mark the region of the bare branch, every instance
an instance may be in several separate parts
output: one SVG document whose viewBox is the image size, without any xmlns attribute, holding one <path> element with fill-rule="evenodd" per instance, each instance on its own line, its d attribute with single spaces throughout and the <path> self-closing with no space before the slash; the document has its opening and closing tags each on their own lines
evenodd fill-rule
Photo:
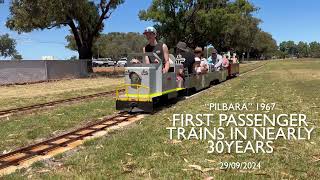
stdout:
<svg viewBox="0 0 320 180">
<path fill-rule="evenodd" d="M 111 11 L 109 14 L 104 17 L 104 19 L 106 19 L 110 18 L 112 14 L 114 11 Z"/>
<path fill-rule="evenodd" d="M 103 14 L 105 10 L 104 7 L 105 9 L 106 0 L 101 0 L 99 4 L 100 10 L 101 8 L 101 10 Z"/>
<path fill-rule="evenodd" d="M 61 22 L 57 22 L 52 24 L 48 27 L 47 28 L 47 29 L 51 29 L 58 26 L 63 25 L 69 25 L 70 22 L 71 24 L 71 20 L 69 19 L 65 20 L 67 21 Z"/>
<path fill-rule="evenodd" d="M 93 33 L 93 36 L 97 34 L 99 31 L 102 25 L 104 19 L 106 19 L 110 17 L 111 13 L 110 13 L 108 17 L 107 13 L 109 12 L 111 5 L 116 1 L 114 0 L 109 0 L 109 1 L 105 6 L 104 8 L 102 4 L 103 2 L 104 4 L 105 0 L 101 0 L 100 2 L 100 6 L 102 9 L 102 14 L 100 16 L 99 20 L 95 29 Z"/>
<path fill-rule="evenodd" d="M 198 6 L 195 5 L 192 12 L 190 16 L 186 18 L 186 21 L 184 22 L 184 26 L 183 26 L 185 30 L 187 26 L 187 25 L 192 19 L 193 18 L 195 13 L 198 9 Z M 191 4 L 190 6 L 189 10 L 191 8 Z"/>
</svg>

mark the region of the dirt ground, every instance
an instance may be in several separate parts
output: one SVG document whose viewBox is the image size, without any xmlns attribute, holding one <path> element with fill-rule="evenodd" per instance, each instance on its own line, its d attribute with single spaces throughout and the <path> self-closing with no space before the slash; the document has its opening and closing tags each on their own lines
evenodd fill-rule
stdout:
<svg viewBox="0 0 320 180">
<path fill-rule="evenodd" d="M 122 67 L 94 67 L 93 70 L 95 73 L 100 72 L 105 72 L 109 73 L 114 72 L 121 73 L 119 72 L 124 72 L 124 69 L 126 68 Z"/>
</svg>

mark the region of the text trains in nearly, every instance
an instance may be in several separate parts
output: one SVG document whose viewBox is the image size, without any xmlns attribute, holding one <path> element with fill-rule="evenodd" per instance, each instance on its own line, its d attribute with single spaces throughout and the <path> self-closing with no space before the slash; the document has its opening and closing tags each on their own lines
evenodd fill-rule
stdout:
<svg viewBox="0 0 320 180">
<path fill-rule="evenodd" d="M 275 140 L 279 138 L 283 139 L 292 140 L 306 140 L 304 139 L 310 140 L 312 132 L 313 132 L 314 128 L 298 127 L 300 128 L 286 128 L 278 127 L 280 128 L 270 127 L 263 127 L 259 128 L 249 127 L 236 128 L 238 127 L 227 128 L 231 130 L 229 132 L 225 132 L 225 128 L 221 127 L 215 127 L 211 128 L 205 127 L 193 127 L 189 128 L 177 127 L 168 127 L 167 130 L 169 130 L 169 138 L 171 139 L 188 140 L 192 139 L 201 140 L 220 140 L 227 139 L 236 140 L 241 139 L 250 140 L 248 139 L 257 140 Z M 248 131 L 252 131 L 249 133 Z"/>
<path fill-rule="evenodd" d="M 224 114 L 219 114 L 218 117 L 213 114 L 195 114 L 197 115 L 189 114 L 173 114 L 172 126 L 177 127 L 179 126 L 182 127 L 192 126 L 190 127 L 199 126 L 209 126 L 213 123 L 218 119 L 220 128 L 221 127 L 235 126 L 240 127 L 267 127 L 271 126 L 290 127 L 304 127 L 308 126 L 307 122 L 307 118 L 305 114 L 278 114 L 280 115 L 272 114 L 269 115 L 265 114 L 241 114 L 237 115 L 231 114 L 230 115 Z"/>
</svg>

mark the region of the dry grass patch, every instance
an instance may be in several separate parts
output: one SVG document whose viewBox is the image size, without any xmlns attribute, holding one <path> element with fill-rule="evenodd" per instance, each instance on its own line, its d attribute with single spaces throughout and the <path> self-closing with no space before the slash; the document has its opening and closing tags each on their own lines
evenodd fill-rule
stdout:
<svg viewBox="0 0 320 180">
<path fill-rule="evenodd" d="M 55 82 L 43 83 L 26 85 L 4 86 L 0 87 L 0 109 L 5 109 L 19 107 L 51 101 L 68 98 L 91 94 L 106 91 L 113 90 L 119 85 L 123 83 L 123 78 L 106 78 L 100 77 L 98 78 L 75 79 L 69 80 L 63 80 Z"/>
<path fill-rule="evenodd" d="M 107 87 L 112 85 L 116 85 L 120 84 L 123 80 L 122 78 L 106 78 L 98 77 L 100 78 L 79 79 L 67 80 L 55 81 L 57 82 L 42 83 L 26 85 L 4 86 L 0 87 L 0 99 L 5 98 L 18 97 L 31 98 L 29 97 L 43 96 L 51 94 L 61 94 L 59 93 L 74 91 L 91 89 L 96 88 Z"/>
<path fill-rule="evenodd" d="M 319 70 L 305 69 L 283 69 L 281 70 L 274 70 L 269 72 L 269 73 L 273 73 L 275 75 L 274 78 L 280 78 L 284 80 L 291 81 L 293 77 L 296 80 L 306 81 L 307 80 L 319 80 L 320 78 L 320 72 Z M 288 78 L 288 73 L 290 74 L 290 78 Z"/>
<path fill-rule="evenodd" d="M 93 70 L 95 72 L 99 72 L 114 73 L 121 73 L 121 72 L 123 73 L 125 69 L 124 67 L 94 67 Z"/>
</svg>

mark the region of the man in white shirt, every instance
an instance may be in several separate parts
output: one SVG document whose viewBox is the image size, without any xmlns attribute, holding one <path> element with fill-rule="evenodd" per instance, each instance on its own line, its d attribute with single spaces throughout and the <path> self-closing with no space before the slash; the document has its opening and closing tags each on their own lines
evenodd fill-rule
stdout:
<svg viewBox="0 0 320 180">
<path fill-rule="evenodd" d="M 215 69 L 218 70 L 221 68 L 223 61 L 223 59 L 221 55 L 217 53 L 217 50 L 215 49 L 213 49 L 212 54 L 208 59 L 208 63 L 211 64 L 213 64 Z"/>
</svg>

